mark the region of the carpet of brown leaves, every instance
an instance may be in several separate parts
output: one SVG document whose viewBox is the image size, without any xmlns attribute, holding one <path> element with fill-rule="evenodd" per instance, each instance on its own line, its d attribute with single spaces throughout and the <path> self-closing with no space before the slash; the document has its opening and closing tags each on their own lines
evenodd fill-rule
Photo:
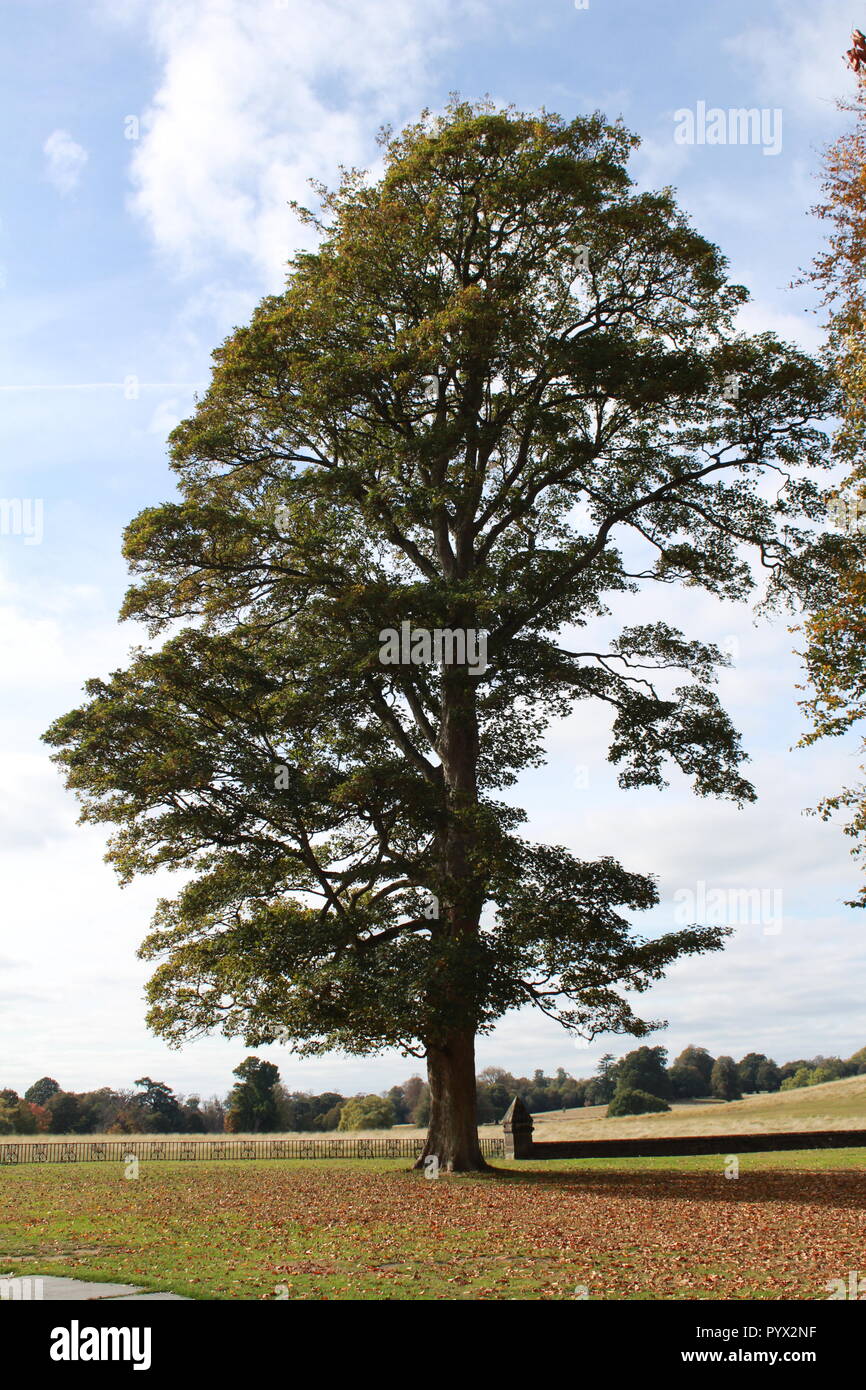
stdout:
<svg viewBox="0 0 866 1390">
<path fill-rule="evenodd" d="M 866 1269 L 866 1171 L 746 1171 L 735 1181 L 713 1172 L 504 1169 L 485 1177 L 442 1177 L 432 1182 L 397 1165 L 255 1163 L 145 1164 L 138 1183 L 97 1167 L 14 1170 L 5 1190 L 2 1250 L 54 1271 L 127 1279 L 215 1298 L 575 1298 L 606 1299 L 785 1298 L 826 1299 L 828 1282 Z M 71 1253 L 97 1232 L 103 1254 Z M 69 1254 L 58 1260 L 50 1245 L 65 1240 Z"/>
</svg>

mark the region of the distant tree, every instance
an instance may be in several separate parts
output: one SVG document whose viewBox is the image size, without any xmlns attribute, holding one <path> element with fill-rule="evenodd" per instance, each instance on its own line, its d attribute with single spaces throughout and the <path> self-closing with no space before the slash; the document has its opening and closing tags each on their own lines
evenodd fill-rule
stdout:
<svg viewBox="0 0 866 1390">
<path fill-rule="evenodd" d="M 9 1135 L 31 1135 L 36 1133 L 38 1128 L 36 1117 L 29 1103 L 19 1099 L 14 1102 L 0 1098 L 0 1132 Z"/>
<path fill-rule="evenodd" d="M 25 1093 L 24 1099 L 40 1106 L 45 1106 L 50 1098 L 60 1091 L 60 1086 L 53 1078 L 45 1076 L 33 1083 Z"/>
<path fill-rule="evenodd" d="M 295 1108 L 293 1099 L 288 1090 L 282 1083 L 276 1083 L 273 1088 L 273 1095 L 276 1113 L 275 1120 L 276 1131 L 284 1132 L 291 1132 L 294 1127 Z"/>
<path fill-rule="evenodd" d="M 118 1112 L 122 1109 L 130 1108 L 138 1111 L 140 1119 L 138 1129 L 146 1129 L 145 1113 L 140 1106 L 140 1095 L 134 1091 L 116 1091 L 109 1087 L 103 1087 L 96 1090 L 80 1094 L 78 1098 L 81 1112 L 76 1132 L 83 1133 L 105 1132 L 109 1130 Z"/>
<path fill-rule="evenodd" d="M 330 1092 L 324 1092 L 311 1098 L 314 1106 L 315 1115 L 317 1120 L 327 1114 L 329 1114 L 334 1107 L 341 1107 L 345 1103 L 346 1097 L 338 1093 Z"/>
<path fill-rule="evenodd" d="M 612 1053 L 607 1053 L 602 1055 L 598 1063 L 595 1075 L 592 1079 L 588 1088 L 587 1104 L 607 1104 L 612 1097 L 617 1086 L 618 1064 Z"/>
<path fill-rule="evenodd" d="M 316 1117 L 315 1125 L 316 1129 L 324 1131 L 332 1131 L 338 1128 L 343 1106 L 346 1100 L 341 1096 L 331 1108 Z"/>
<path fill-rule="evenodd" d="M 799 1071 L 804 1069 L 809 1073 L 815 1064 L 811 1059 L 798 1059 L 781 1064 L 779 1069 L 782 1082 L 793 1077 Z"/>
<path fill-rule="evenodd" d="M 781 1082 L 780 1070 L 773 1060 L 769 1059 L 759 1065 L 756 1076 L 756 1090 L 760 1092 L 775 1092 L 779 1090 Z"/>
<path fill-rule="evenodd" d="M 309 1096 L 296 1093 L 290 1096 L 286 1114 L 287 1123 L 285 1126 L 288 1130 L 301 1132 L 311 1130 L 315 1127 L 316 1112 Z M 282 1129 L 284 1125 L 282 1116 L 278 1116 L 274 1127 Z"/>
<path fill-rule="evenodd" d="M 825 1064 L 814 1069 L 811 1074 L 808 1085 L 813 1086 L 833 1081 L 840 1079 L 840 1071 L 834 1066 Z"/>
<path fill-rule="evenodd" d="M 709 1086 L 701 1072 L 695 1066 L 677 1062 L 669 1070 L 669 1075 L 673 1096 L 678 1099 L 687 1099 L 704 1097 L 710 1094 Z"/>
<path fill-rule="evenodd" d="M 666 1068 L 667 1052 L 663 1046 L 650 1047 L 643 1046 L 628 1053 L 619 1063 L 616 1069 L 616 1087 L 617 1091 L 632 1090 L 639 1090 L 667 1100 L 672 1094 L 671 1082 Z"/>
<path fill-rule="evenodd" d="M 807 1065 L 800 1065 L 794 1073 L 785 1077 L 781 1082 L 780 1090 L 785 1091 L 806 1087 L 810 1085 L 814 1069 Z"/>
<path fill-rule="evenodd" d="M 563 1089 L 561 1094 L 563 1108 L 568 1109 L 584 1106 L 587 1085 L 587 1081 L 570 1080 Z"/>
<path fill-rule="evenodd" d="M 50 1132 L 64 1134 L 77 1132 L 82 1116 L 82 1108 L 77 1094 L 60 1091 L 49 1099 L 47 1106 L 51 1116 Z"/>
<path fill-rule="evenodd" d="M 218 1096 L 213 1096 L 201 1106 L 201 1111 L 205 1126 L 205 1131 L 209 1133 L 224 1133 L 226 1110 L 222 1100 Z"/>
<path fill-rule="evenodd" d="M 144 1114 L 146 1127 L 150 1131 L 159 1133 L 180 1132 L 185 1128 L 183 1111 L 172 1088 L 162 1082 L 144 1076 L 133 1083 L 142 1089 L 139 1099 L 139 1104 Z"/>
<path fill-rule="evenodd" d="M 0 1094 L 0 1134 L 9 1135 L 32 1135 L 45 1126 L 40 1122 L 39 1107 L 35 1107 L 25 1100 L 20 1099 L 15 1091 L 7 1087 Z"/>
<path fill-rule="evenodd" d="M 476 1094 L 476 1118 L 479 1125 L 496 1123 L 498 1117 L 496 1108 L 491 1097 L 491 1088 L 479 1083 Z"/>
<path fill-rule="evenodd" d="M 720 1056 L 714 1063 L 711 1076 L 711 1092 L 714 1097 L 727 1101 L 740 1099 L 742 1095 L 736 1063 L 730 1056 Z"/>
<path fill-rule="evenodd" d="M 671 1107 L 664 1099 L 639 1089 L 626 1088 L 617 1090 L 608 1107 L 607 1113 L 608 1117 L 617 1117 L 647 1113 L 669 1111 Z"/>
<path fill-rule="evenodd" d="M 371 1129 L 386 1129 L 392 1127 L 394 1120 L 393 1108 L 388 1100 L 381 1096 L 371 1094 L 366 1096 L 358 1096 L 348 1099 L 342 1109 L 338 1129 L 342 1131 L 351 1131 Z"/>
<path fill-rule="evenodd" d="M 583 1105 L 588 1106 L 596 1106 L 608 1104 L 616 1088 L 608 1079 L 595 1076 L 588 1080 L 585 1087 Z"/>
<path fill-rule="evenodd" d="M 413 1125 L 423 1129 L 429 1125 L 431 1113 L 431 1099 L 429 1087 L 426 1082 L 411 1112 L 410 1118 Z"/>
<path fill-rule="evenodd" d="M 743 1093 L 753 1093 L 758 1091 L 757 1079 L 759 1068 L 768 1060 L 765 1054 L 750 1052 L 744 1056 L 737 1065 L 738 1076 L 740 1087 Z"/>
<path fill-rule="evenodd" d="M 414 1122 L 414 1117 L 416 1109 L 425 1092 L 426 1082 L 418 1075 L 414 1075 L 401 1085 L 404 1095 L 406 1109 L 410 1119 Z"/>
<path fill-rule="evenodd" d="M 687 1066 L 695 1068 L 703 1078 L 705 1090 L 699 1094 L 709 1095 L 712 1070 L 715 1060 L 706 1048 L 688 1045 L 674 1061 L 674 1066 Z"/>
<path fill-rule="evenodd" d="M 388 1092 L 388 1100 L 390 1101 L 395 1117 L 395 1123 L 399 1124 L 408 1122 L 409 1112 L 406 1102 L 406 1098 L 402 1088 L 397 1085 L 393 1085 Z"/>
<path fill-rule="evenodd" d="M 615 1086 L 615 1078 L 618 1065 L 613 1053 L 607 1052 L 600 1057 L 596 1069 L 596 1075 L 604 1081 L 610 1080 Z"/>
<path fill-rule="evenodd" d="M 36 1131 L 42 1133 L 49 1132 L 51 1124 L 51 1113 L 45 1106 L 30 1102 L 25 1101 L 24 1104 L 26 1104 L 34 1119 Z"/>
<path fill-rule="evenodd" d="M 111 1122 L 106 1128 L 107 1133 L 120 1135 L 147 1132 L 148 1119 L 136 1101 L 128 1105 L 124 1105 L 117 1110 Z"/>
<path fill-rule="evenodd" d="M 531 1113 L 540 1113 L 545 1111 L 549 1108 L 548 1104 L 549 1094 L 546 1088 L 534 1085 L 526 1091 L 523 1097 L 524 1102 Z"/>
<path fill-rule="evenodd" d="M 491 1100 L 500 1117 L 504 1115 L 508 1108 L 515 1092 L 504 1084 L 500 1083 L 493 1086 L 490 1091 Z"/>
<path fill-rule="evenodd" d="M 482 1099 L 483 1112 L 487 1118 L 479 1123 L 498 1123 L 507 1110 L 517 1088 L 512 1076 L 510 1086 L 502 1081 L 495 1081 L 491 1084 L 479 1086 L 479 1095 Z"/>
<path fill-rule="evenodd" d="M 226 1117 L 226 1128 L 231 1132 L 273 1132 L 277 1127 L 277 1104 L 273 1089 L 279 1080 L 279 1069 L 273 1064 L 250 1055 L 232 1072 L 239 1079 L 229 1095 L 229 1108 Z"/>
<path fill-rule="evenodd" d="M 515 1078 L 507 1071 L 501 1067 L 493 1066 L 488 1066 L 480 1072 L 477 1079 L 480 1084 L 491 1084 L 502 1083 L 513 1090 L 515 1087 Z M 419 1081 L 420 1078 L 413 1078 Z"/>
<path fill-rule="evenodd" d="M 196 1095 L 191 1095 L 180 1101 L 184 1132 L 195 1133 L 202 1133 L 206 1132 L 205 1118 L 201 1110 L 200 1098 Z"/>
</svg>

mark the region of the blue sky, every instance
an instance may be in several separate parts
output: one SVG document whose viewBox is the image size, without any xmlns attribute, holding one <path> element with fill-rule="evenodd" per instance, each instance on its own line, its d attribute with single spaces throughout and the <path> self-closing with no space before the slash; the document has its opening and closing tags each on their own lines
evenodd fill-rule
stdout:
<svg viewBox="0 0 866 1390">
<path fill-rule="evenodd" d="M 442 106 L 451 92 L 571 115 L 601 109 L 643 137 L 632 171 L 642 187 L 672 184 L 699 230 L 720 245 L 752 296 L 741 323 L 817 348 L 822 336 L 808 291 L 788 288 L 821 244 L 821 227 L 811 215 L 821 148 L 842 126 L 833 101 L 852 87 L 841 59 L 855 14 L 835 0 L 710 4 L 553 0 L 443 0 L 431 7 L 394 0 L 95 0 L 90 4 L 5 0 L 0 81 L 0 498 L 42 500 L 45 530 L 38 545 L 8 526 L 0 538 L 0 865 L 4 887 L 0 944 L 0 1083 L 22 1088 L 47 1071 L 69 1088 L 127 1084 L 146 1072 L 187 1091 L 223 1092 L 246 1050 L 241 1042 L 207 1038 L 174 1054 L 145 1030 L 142 993 L 147 968 L 134 957 L 157 896 L 170 886 L 150 879 L 121 891 L 103 860 L 101 835 L 75 826 L 76 811 L 38 738 L 51 719 L 77 702 L 83 680 L 118 666 L 138 634 L 115 621 L 127 578 L 120 556 L 121 529 L 140 508 L 172 495 L 164 439 L 207 379 L 210 352 L 264 293 L 280 289 L 285 260 L 305 239 L 287 203 L 307 199 L 310 176 L 333 183 L 339 164 L 376 167 L 376 129 Z M 517 797 L 530 811 L 530 835 L 567 844 L 584 858 L 614 852 L 628 868 L 657 873 L 663 902 L 648 926 L 664 927 L 689 892 L 756 893 L 783 905 L 781 931 L 765 915 L 742 922 L 724 954 L 685 962 L 640 1001 L 643 1015 L 670 1021 L 653 1039 L 677 1052 L 690 1041 L 739 1056 L 755 1047 L 778 1058 L 850 1051 L 866 1043 L 862 917 L 842 904 L 860 885 L 841 830 L 804 817 L 803 809 L 854 775 L 856 743 L 796 752 L 798 666 L 784 622 L 756 627 L 744 608 L 666 593 L 672 622 L 727 644 L 735 660 L 720 689 L 743 733 L 761 800 L 745 811 L 695 799 L 676 777 L 667 793 L 621 792 L 604 757 L 605 717 L 582 709 L 550 731 L 548 767 L 525 776 Z M 542 1018 L 518 1014 L 479 1044 L 479 1063 L 589 1073 L 603 1050 L 625 1051 L 630 1040 L 605 1037 L 581 1049 Z M 265 1049 L 292 1088 L 380 1089 L 418 1068 L 402 1057 L 300 1059 L 279 1047 Z M 676 113 L 699 105 L 781 111 L 781 150 L 766 154 L 760 144 L 678 144 Z M 639 615 L 657 616 L 652 595 L 638 603 Z"/>
</svg>

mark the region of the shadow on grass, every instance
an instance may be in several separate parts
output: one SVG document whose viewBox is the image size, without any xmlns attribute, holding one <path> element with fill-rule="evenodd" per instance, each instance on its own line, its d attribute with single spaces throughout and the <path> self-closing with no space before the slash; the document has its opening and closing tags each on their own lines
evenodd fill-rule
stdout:
<svg viewBox="0 0 866 1390">
<path fill-rule="evenodd" d="M 450 1180 L 471 1180 L 592 1195 L 675 1202 L 689 1201 L 735 1203 L 772 1202 L 829 1208 L 866 1209 L 866 1159 L 864 1155 L 864 1169 L 741 1169 L 738 1179 L 726 1178 L 723 1165 L 712 1171 L 685 1171 L 673 1169 L 618 1170 L 562 1169 L 551 1171 L 528 1165 L 532 1160 L 506 1167 L 495 1167 L 483 1174 L 451 1175 Z"/>
</svg>

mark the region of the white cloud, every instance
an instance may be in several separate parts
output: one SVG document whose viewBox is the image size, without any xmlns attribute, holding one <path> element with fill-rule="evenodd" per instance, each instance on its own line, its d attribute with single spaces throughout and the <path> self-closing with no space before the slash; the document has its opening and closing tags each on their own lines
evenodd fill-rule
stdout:
<svg viewBox="0 0 866 1390">
<path fill-rule="evenodd" d="M 47 160 L 46 176 L 58 192 L 64 196 L 72 192 L 78 185 L 85 165 L 88 159 L 88 152 L 64 129 L 56 129 L 48 136 L 43 145 L 43 151 Z"/>
<path fill-rule="evenodd" d="M 182 415 L 178 399 L 168 399 L 159 403 L 153 413 L 147 428 L 149 433 L 153 433 L 165 438 L 180 422 Z"/>
<path fill-rule="evenodd" d="M 469 9 L 464 0 L 446 0 L 434 10 L 402 0 L 324 0 L 312 7 L 299 0 L 249 0 L 243 7 L 220 0 L 160 0 L 154 5 L 110 4 L 112 17 L 143 21 L 162 64 L 159 86 L 142 119 L 142 136 L 132 156 L 133 209 L 146 220 L 158 246 L 183 270 L 207 266 L 215 255 L 235 255 L 251 261 L 275 288 L 289 252 L 305 238 L 288 205 L 291 198 L 308 203 L 310 176 L 333 182 L 338 164 L 366 166 L 377 153 L 372 139 L 380 123 L 413 115 L 423 104 L 429 65 L 453 22 Z"/>
<path fill-rule="evenodd" d="M 747 334 L 756 334 L 771 331 L 784 341 L 794 343 L 809 353 L 817 353 L 825 340 L 819 317 L 803 308 L 798 312 L 781 309 L 764 300 L 753 300 L 742 306 L 737 315 L 736 327 Z"/>
<path fill-rule="evenodd" d="M 675 142 L 673 138 L 674 125 L 672 115 L 668 129 L 662 126 L 660 135 L 641 134 L 641 142 L 633 156 L 633 171 L 638 187 L 642 190 L 655 190 L 675 183 L 690 161 L 692 148 Z"/>
</svg>

